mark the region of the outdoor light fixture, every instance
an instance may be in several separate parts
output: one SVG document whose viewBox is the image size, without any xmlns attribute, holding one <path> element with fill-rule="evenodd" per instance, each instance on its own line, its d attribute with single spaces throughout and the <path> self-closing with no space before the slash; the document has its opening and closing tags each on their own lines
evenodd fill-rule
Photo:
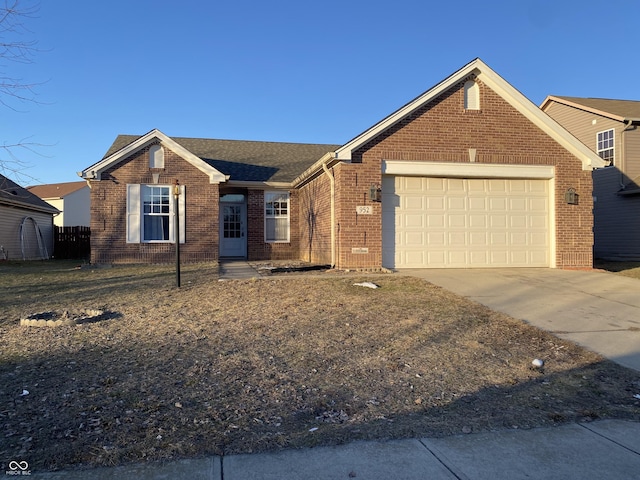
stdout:
<svg viewBox="0 0 640 480">
<path fill-rule="evenodd" d="M 371 186 L 369 190 L 369 200 L 373 202 L 380 202 L 381 200 L 381 188 L 379 184 L 371 184 Z"/>
<path fill-rule="evenodd" d="M 181 287 L 180 268 L 180 238 L 179 215 L 179 206 L 180 186 L 178 181 L 176 178 L 174 185 L 174 191 L 173 191 L 175 200 L 174 205 L 174 233 L 176 257 L 176 285 L 179 289 Z"/>
<path fill-rule="evenodd" d="M 576 192 L 574 188 L 569 188 L 565 193 L 565 200 L 567 204 L 573 205 L 577 205 L 579 196 Z"/>
</svg>

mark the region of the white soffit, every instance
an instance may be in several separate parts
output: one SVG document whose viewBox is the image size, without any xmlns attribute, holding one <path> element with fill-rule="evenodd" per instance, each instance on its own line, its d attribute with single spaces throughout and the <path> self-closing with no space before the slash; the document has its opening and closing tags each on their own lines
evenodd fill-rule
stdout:
<svg viewBox="0 0 640 480">
<path fill-rule="evenodd" d="M 402 161 L 382 161 L 382 173 L 386 175 L 407 176 L 444 177 L 483 178 L 513 178 L 546 179 L 554 178 L 555 170 L 554 166 L 488 164 L 474 163 L 428 162 Z"/>
</svg>

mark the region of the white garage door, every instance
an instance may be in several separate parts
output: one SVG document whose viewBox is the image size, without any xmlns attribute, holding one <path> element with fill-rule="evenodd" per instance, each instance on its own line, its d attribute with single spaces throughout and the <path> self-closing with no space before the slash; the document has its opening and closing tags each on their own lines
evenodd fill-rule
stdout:
<svg viewBox="0 0 640 480">
<path fill-rule="evenodd" d="M 538 179 L 482 179 L 383 176 L 383 266 L 390 268 L 458 268 L 481 267 L 550 267 L 549 204 L 549 181 Z"/>
</svg>

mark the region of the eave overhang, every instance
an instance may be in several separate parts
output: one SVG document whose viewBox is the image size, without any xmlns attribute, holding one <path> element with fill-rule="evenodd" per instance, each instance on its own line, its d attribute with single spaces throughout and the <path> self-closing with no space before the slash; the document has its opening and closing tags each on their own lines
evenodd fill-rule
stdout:
<svg viewBox="0 0 640 480">
<path fill-rule="evenodd" d="M 631 117 L 627 117 L 591 107 L 559 97 L 550 94 L 542 103 L 540 109 L 544 111 L 552 102 L 561 104 L 587 112 L 627 124 L 640 124 L 640 118 Z"/>
</svg>

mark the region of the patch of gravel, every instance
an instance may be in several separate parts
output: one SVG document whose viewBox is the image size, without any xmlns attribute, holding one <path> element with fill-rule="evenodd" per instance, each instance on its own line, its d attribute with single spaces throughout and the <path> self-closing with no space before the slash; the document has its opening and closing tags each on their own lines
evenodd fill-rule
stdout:
<svg viewBox="0 0 640 480">
<path fill-rule="evenodd" d="M 119 313 L 96 309 L 85 309 L 81 310 L 47 311 L 28 315 L 20 320 L 20 326 L 43 327 L 55 327 L 79 325 L 80 324 L 118 318 Z"/>
</svg>

